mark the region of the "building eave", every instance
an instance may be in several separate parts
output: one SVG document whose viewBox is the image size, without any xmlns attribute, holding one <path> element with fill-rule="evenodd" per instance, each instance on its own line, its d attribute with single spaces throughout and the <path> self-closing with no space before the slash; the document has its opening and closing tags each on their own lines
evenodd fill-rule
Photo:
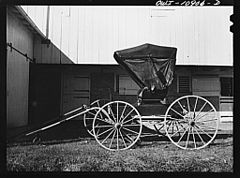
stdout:
<svg viewBox="0 0 240 178">
<path fill-rule="evenodd" d="M 40 30 L 27 14 L 23 9 L 22 7 L 18 6 L 10 6 L 14 8 L 11 9 L 13 10 L 15 14 L 17 14 L 19 18 L 23 20 L 23 24 L 35 34 L 39 36 L 42 40 L 43 41 L 49 40 L 47 38 Z"/>
</svg>

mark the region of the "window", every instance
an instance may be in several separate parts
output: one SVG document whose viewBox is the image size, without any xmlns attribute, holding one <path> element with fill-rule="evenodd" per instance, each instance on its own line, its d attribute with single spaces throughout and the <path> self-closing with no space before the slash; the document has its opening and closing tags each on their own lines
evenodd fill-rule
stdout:
<svg viewBox="0 0 240 178">
<path fill-rule="evenodd" d="M 194 75 L 196 76 L 192 76 L 192 82 L 191 87 L 192 85 L 192 90 L 191 90 L 194 95 L 207 96 L 219 96 L 220 94 L 220 81 L 218 76 L 216 75 Z"/>
<path fill-rule="evenodd" d="M 221 96 L 233 96 L 233 78 L 231 77 L 222 77 L 220 78 L 221 88 Z"/>
<path fill-rule="evenodd" d="M 178 92 L 181 93 L 189 93 L 191 91 L 190 84 L 190 77 L 188 76 L 179 76 L 178 79 Z"/>
<path fill-rule="evenodd" d="M 120 75 L 119 78 L 119 95 L 137 95 L 138 89 L 139 91 L 139 86 L 128 76 Z"/>
</svg>

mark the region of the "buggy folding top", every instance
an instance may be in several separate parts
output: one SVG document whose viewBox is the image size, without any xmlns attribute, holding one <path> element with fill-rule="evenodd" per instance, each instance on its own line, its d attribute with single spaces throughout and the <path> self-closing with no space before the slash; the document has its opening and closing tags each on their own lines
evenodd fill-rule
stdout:
<svg viewBox="0 0 240 178">
<path fill-rule="evenodd" d="M 168 88 L 171 84 L 173 80 L 175 63 L 176 63 L 176 55 L 177 49 L 172 47 L 168 47 L 158 46 L 150 44 L 144 44 L 139 46 L 127 49 L 114 52 L 114 57 L 117 62 L 126 70 L 131 78 L 137 83 L 141 90 L 138 92 L 139 104 L 140 104 L 143 98 L 158 98 L 162 100 L 166 97 Z"/>
</svg>

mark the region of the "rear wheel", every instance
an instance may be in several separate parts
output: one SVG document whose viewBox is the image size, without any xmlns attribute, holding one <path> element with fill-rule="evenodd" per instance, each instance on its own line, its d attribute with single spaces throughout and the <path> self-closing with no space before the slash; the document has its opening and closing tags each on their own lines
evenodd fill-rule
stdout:
<svg viewBox="0 0 240 178">
<path fill-rule="evenodd" d="M 92 125 L 93 123 L 94 118 L 97 112 L 100 108 L 101 107 L 92 107 L 86 110 L 89 110 L 83 115 L 84 125 L 84 126 L 89 134 L 92 136 L 94 136 L 93 131 Z"/>
<path fill-rule="evenodd" d="M 96 100 L 90 104 L 90 107 L 101 107 L 107 103 L 111 101 L 108 99 L 99 99 L 97 100 Z"/>
<path fill-rule="evenodd" d="M 138 140 L 140 136 L 142 130 L 142 126 L 141 117 L 139 113 L 135 107 L 128 103 L 123 101 L 113 101 L 106 104 L 100 109 L 98 111 L 95 116 L 93 123 L 93 133 L 97 142 L 104 148 L 111 151 L 120 150 L 125 150 L 133 146 Z"/>
<path fill-rule="evenodd" d="M 202 97 L 193 95 L 184 96 L 179 98 L 172 103 L 168 108 L 165 114 L 164 122 L 166 135 L 168 136 L 172 143 L 173 143 L 180 148 L 185 149 L 189 149 L 191 150 L 204 148 L 212 142 L 216 136 L 218 130 L 219 124 L 219 117 L 214 106 L 206 99 Z"/>
<path fill-rule="evenodd" d="M 83 116 L 84 125 L 88 133 L 92 136 L 94 136 L 93 131 L 92 125 L 95 115 L 100 108 L 101 107 L 105 104 L 109 102 L 111 100 L 105 99 L 99 99 L 97 100 L 96 100 L 90 104 L 90 109 L 89 107 L 88 112 L 86 112 Z"/>
</svg>

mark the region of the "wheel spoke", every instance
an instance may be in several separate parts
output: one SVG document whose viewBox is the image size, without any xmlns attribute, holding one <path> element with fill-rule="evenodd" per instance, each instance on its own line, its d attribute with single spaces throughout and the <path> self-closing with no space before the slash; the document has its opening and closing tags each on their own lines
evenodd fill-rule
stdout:
<svg viewBox="0 0 240 178">
<path fill-rule="evenodd" d="M 88 113 L 94 116 L 95 116 L 96 112 L 95 114 L 89 111 L 88 112 Z"/>
<path fill-rule="evenodd" d="M 115 123 L 116 122 L 117 122 L 114 114 L 110 105 L 109 104 L 110 111 L 113 117 Z"/>
<path fill-rule="evenodd" d="M 170 121 L 170 125 L 169 123 L 167 130 L 167 132 L 172 124 L 172 121 Z"/>
<path fill-rule="evenodd" d="M 118 123 L 118 111 L 119 103 L 117 101 L 117 116 L 116 120 Z"/>
<path fill-rule="evenodd" d="M 180 134 L 178 126 L 178 122 L 176 120 L 175 123 L 177 129 L 176 129 L 178 133 L 179 138 L 180 136 Z"/>
<path fill-rule="evenodd" d="M 207 133 L 200 127 L 198 125 L 194 125 L 203 132 L 211 139 L 212 137 Z"/>
<path fill-rule="evenodd" d="M 180 138 L 180 134 L 178 126 L 178 122 L 176 121 L 175 121 L 178 134 L 179 132 L 179 136 Z"/>
<path fill-rule="evenodd" d="M 97 137 L 100 131 L 100 129 L 98 129 L 96 135 Z M 92 128 L 92 130 L 93 130 L 93 129 Z"/>
<path fill-rule="evenodd" d="M 198 97 L 196 97 L 196 99 L 194 109 L 194 115 L 195 117 L 195 112 L 198 100 Z"/>
<path fill-rule="evenodd" d="M 193 126 L 192 128 L 193 139 L 195 150 L 196 148 L 196 144 L 195 137 L 193 129 Z"/>
<path fill-rule="evenodd" d="M 189 101 L 189 97 L 186 97 L 188 108 L 188 112 L 191 112 Z"/>
<path fill-rule="evenodd" d="M 182 128 L 170 136 L 171 137 L 172 137 L 178 133 L 180 134 L 180 131 L 185 129 L 184 128 L 183 126 Z"/>
<path fill-rule="evenodd" d="M 125 104 L 124 108 L 121 114 L 121 117 L 119 118 L 119 122 L 121 122 L 121 118 L 122 118 L 124 113 L 127 106 L 127 104 Z"/>
<path fill-rule="evenodd" d="M 184 132 L 180 139 L 178 140 L 177 144 L 179 144 L 179 143 L 187 131 L 189 129 L 187 128 Z"/>
<path fill-rule="evenodd" d="M 199 112 L 195 118 L 197 118 L 197 117 L 201 112 L 203 108 L 204 108 L 207 103 L 206 100 L 204 104 L 205 105 L 203 105 L 199 111 Z"/>
<path fill-rule="evenodd" d="M 161 124 L 160 128 L 158 128 L 159 132 L 164 126 L 164 124 L 159 123 Z"/>
<path fill-rule="evenodd" d="M 174 131 L 175 121 L 172 121 L 173 125 L 172 123 L 172 134 Z"/>
<path fill-rule="evenodd" d="M 106 133 L 111 130 L 115 130 L 112 128 L 114 127 L 110 128 L 106 130 L 98 135 L 97 134 L 98 137 Z"/>
<path fill-rule="evenodd" d="M 112 119 L 109 115 L 106 110 L 102 109 L 102 113 L 106 116 L 107 116 L 107 117 L 109 121 L 108 122 L 112 124 L 113 123 L 115 123 L 114 119 Z M 111 112 L 110 109 L 109 111 Z M 101 112 L 99 113 L 101 114 Z M 103 116 L 101 116 L 101 117 L 102 117 Z"/>
<path fill-rule="evenodd" d="M 135 119 L 136 119 L 136 117 L 132 117 L 132 118 L 122 123 L 123 124 L 127 123 Z"/>
<path fill-rule="evenodd" d="M 196 122 L 198 120 L 201 120 L 199 119 L 205 116 L 211 112 L 215 110 L 213 109 L 212 109 L 208 111 L 201 116 L 197 118 L 196 116 L 195 118 Z"/>
<path fill-rule="evenodd" d="M 112 133 L 112 132 L 116 130 L 113 129 L 112 130 L 107 136 L 101 143 L 102 144 L 105 142 Z M 102 133 L 98 135 L 96 136 L 102 135 Z"/>
<path fill-rule="evenodd" d="M 128 131 L 133 133 L 138 134 L 138 133 L 134 131 L 124 127 L 121 127 L 124 129 Z"/>
<path fill-rule="evenodd" d="M 177 114 L 184 118 L 184 116 L 172 108 L 169 108 Z"/>
<path fill-rule="evenodd" d="M 180 106 L 183 111 L 185 110 L 182 105 L 178 100 L 177 102 Z"/>
<path fill-rule="evenodd" d="M 99 100 L 96 102 L 98 107 L 100 107 L 100 102 L 99 104 L 100 100 Z"/>
<path fill-rule="evenodd" d="M 110 150 L 111 149 L 112 143 L 114 139 L 116 131 L 114 128 L 114 131 L 113 136 L 109 145 Z M 102 143 L 103 143 L 103 142 L 102 141 Z"/>
<path fill-rule="evenodd" d="M 92 133 L 93 132 L 93 128 L 90 130 L 88 131 Z"/>
<path fill-rule="evenodd" d="M 109 124 L 111 125 L 113 124 L 108 121 L 103 119 L 101 119 L 98 117 L 95 118 L 97 119 L 104 122 Z"/>
<path fill-rule="evenodd" d="M 99 112 L 101 118 L 103 118 L 103 116 L 101 112 Z M 100 106 L 99 105 L 99 107 L 100 107 Z"/>
<path fill-rule="evenodd" d="M 185 147 L 186 149 L 189 141 L 190 131 L 191 130 L 189 126 L 188 128 L 188 134 Z"/>
<path fill-rule="evenodd" d="M 125 116 L 121 122 L 125 123 L 124 120 L 129 116 L 132 111 L 134 111 L 134 108 L 132 108 L 132 110 Z M 134 118 L 134 117 L 133 116 L 133 118 Z"/>
<path fill-rule="evenodd" d="M 119 131 L 120 135 L 123 141 L 125 147 L 126 149 L 127 145 L 122 134 L 120 130 Z"/>
<path fill-rule="evenodd" d="M 173 120 L 178 122 L 187 123 L 187 121 L 183 119 L 180 119 L 171 117 L 170 121 L 171 120 Z"/>
<path fill-rule="evenodd" d="M 203 144 L 207 144 L 206 143 L 202 138 L 198 131 L 196 131 L 198 130 L 194 128 L 196 127 L 193 127 L 197 133 L 200 139 L 203 143 Z"/>
<path fill-rule="evenodd" d="M 131 126 L 135 127 L 139 127 L 141 125 L 137 124 L 125 124 L 124 127 L 133 127 Z"/>
<path fill-rule="evenodd" d="M 133 142 L 134 140 L 123 131 L 122 133 L 130 140 L 127 140 Z"/>
<path fill-rule="evenodd" d="M 178 124 L 185 130 L 184 126 L 180 123 L 185 123 L 184 124 L 189 122 L 185 121 L 182 120 L 182 119 L 177 121 L 176 120 L 177 124 Z M 182 122 L 180 122 L 180 121 L 181 121 Z"/>
<path fill-rule="evenodd" d="M 179 124 L 181 127 L 182 128 L 185 130 L 185 127 L 179 122 L 176 123 Z M 183 122 L 186 123 L 188 122 Z"/>
<path fill-rule="evenodd" d="M 111 127 L 112 128 L 114 126 L 110 125 L 98 125 L 100 126 L 95 126 L 95 128 L 107 128 Z"/>
<path fill-rule="evenodd" d="M 117 135 L 117 150 L 119 150 L 119 140 L 118 133 L 118 129 L 116 129 Z"/>
</svg>

